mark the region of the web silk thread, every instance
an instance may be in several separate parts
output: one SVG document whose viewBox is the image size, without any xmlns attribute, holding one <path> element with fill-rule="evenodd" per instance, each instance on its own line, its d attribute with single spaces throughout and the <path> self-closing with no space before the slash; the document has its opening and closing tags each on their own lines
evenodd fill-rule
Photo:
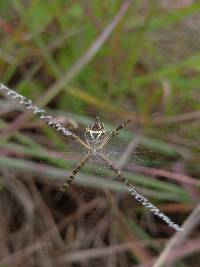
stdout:
<svg viewBox="0 0 200 267">
<path fill-rule="evenodd" d="M 130 193 L 138 202 L 139 202 L 143 205 L 153 213 L 164 221 L 168 224 L 168 226 L 173 228 L 177 231 L 183 231 L 184 229 L 177 224 L 173 222 L 170 218 L 163 213 L 155 206 L 150 202 L 149 202 L 147 198 L 144 197 L 136 191 L 135 187 L 131 186 L 130 185 L 128 189 Z"/>
<path fill-rule="evenodd" d="M 54 121 L 56 120 L 53 120 L 52 116 L 49 116 L 45 114 L 45 110 L 41 109 L 34 104 L 33 103 L 31 100 L 21 95 L 10 89 L 2 84 L 0 84 L 0 91 L 6 95 L 10 98 L 15 99 L 19 99 L 19 103 L 24 105 L 27 110 L 32 110 L 33 114 L 35 114 L 39 113 L 40 115 L 39 114 L 40 119 L 44 120 L 49 126 L 54 127 L 57 131 L 62 133 L 65 136 L 73 136 L 73 133 L 67 130 L 61 123 L 57 122 Z"/>
</svg>

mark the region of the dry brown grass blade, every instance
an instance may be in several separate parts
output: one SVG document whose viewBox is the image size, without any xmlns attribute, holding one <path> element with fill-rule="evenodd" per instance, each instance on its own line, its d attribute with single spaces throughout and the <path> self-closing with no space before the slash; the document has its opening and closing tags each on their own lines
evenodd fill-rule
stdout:
<svg viewBox="0 0 200 267">
<path fill-rule="evenodd" d="M 41 228 L 41 221 L 43 221 L 43 225 L 42 227 L 45 229 L 51 229 L 53 228 L 55 233 L 51 234 L 51 232 L 50 231 L 49 238 L 52 240 L 50 241 L 56 245 L 56 246 L 61 248 L 64 247 L 64 243 L 61 237 L 58 229 L 54 219 L 50 210 L 45 202 L 42 197 L 34 183 L 32 181 L 31 186 L 31 194 L 32 192 L 34 202 L 37 204 L 37 211 L 39 215 L 40 213 L 40 218 L 42 218 L 42 219 L 39 224 L 39 228 L 40 226 Z"/>
<path fill-rule="evenodd" d="M 170 255 L 167 259 L 166 265 L 163 266 L 176 266 L 172 264 L 174 263 L 173 262 L 178 259 L 182 259 L 192 254 L 197 253 L 199 252 L 200 248 L 200 238 L 196 238 L 188 241 L 183 245 L 178 248 L 174 249 L 176 250 L 171 251 Z M 154 267 L 153 263 L 155 260 L 153 259 L 148 262 L 149 263 L 137 265 L 137 267 Z"/>
<path fill-rule="evenodd" d="M 2 167 L 1 166 L 1 170 L 3 174 L 1 177 L 1 182 L 16 198 L 22 206 L 23 208 L 23 210 L 26 215 L 27 223 L 33 222 L 32 221 L 33 219 L 35 206 L 29 192 L 22 182 L 14 177 L 8 170 Z"/>
<path fill-rule="evenodd" d="M 168 259 L 172 253 L 174 249 L 178 247 L 190 234 L 199 224 L 200 222 L 200 203 L 193 211 L 190 215 L 186 220 L 183 225 L 184 231 L 178 232 L 176 232 L 176 233 L 166 245 L 164 249 L 156 261 L 153 265 L 153 267 L 160 267 L 167 263 Z"/>
<path fill-rule="evenodd" d="M 78 262 L 82 262 L 85 260 L 96 258 L 100 258 L 107 257 L 114 253 L 121 253 L 125 251 L 131 251 L 133 246 L 136 246 L 141 245 L 142 242 L 136 241 L 132 241 L 134 242 L 128 242 L 123 244 L 106 247 L 102 248 L 88 249 L 80 251 L 69 253 L 67 255 L 61 256 L 58 260 L 59 263 L 64 263 L 68 262 L 73 263 Z M 143 243 L 151 243 L 151 241 L 147 241 Z"/>
<path fill-rule="evenodd" d="M 32 244 L 30 246 L 20 250 L 1 259 L 0 260 L 0 265 L 10 265 L 10 267 L 13 262 L 24 259 L 31 256 L 32 254 L 37 252 L 44 248 L 46 249 L 50 247 L 52 245 L 51 242 L 52 238 L 57 235 L 57 231 L 58 229 L 61 231 L 69 224 L 79 220 L 86 214 L 90 212 L 91 210 L 96 209 L 103 208 L 107 207 L 107 205 L 103 198 L 97 198 L 82 206 L 77 210 L 56 225 L 54 225 L 43 234 L 40 239 L 38 239 Z"/>
<path fill-rule="evenodd" d="M 200 118 L 200 111 L 194 111 L 196 112 L 191 112 L 180 114 L 174 116 L 166 117 L 156 117 L 158 118 L 154 119 L 154 123 L 157 124 L 161 124 L 159 123 L 165 124 L 170 123 L 168 124 L 176 123 L 187 122 L 185 121 L 195 120 Z"/>
<path fill-rule="evenodd" d="M 196 186 L 198 186 L 200 185 L 200 181 L 194 178 L 184 174 L 181 174 L 168 171 L 167 170 L 154 168 L 142 166 L 136 165 L 132 166 L 134 167 L 129 167 L 130 170 L 142 173 L 153 176 L 159 176 L 167 178 L 175 181 L 180 183 L 184 183 Z"/>
</svg>

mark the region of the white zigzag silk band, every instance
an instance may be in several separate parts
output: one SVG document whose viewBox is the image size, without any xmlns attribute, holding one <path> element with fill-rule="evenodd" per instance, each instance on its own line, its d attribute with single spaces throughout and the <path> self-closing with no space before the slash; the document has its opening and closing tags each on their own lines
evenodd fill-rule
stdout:
<svg viewBox="0 0 200 267">
<path fill-rule="evenodd" d="M 156 207 L 150 202 L 149 203 L 148 199 L 139 194 L 133 186 L 129 186 L 129 189 L 128 189 L 132 196 L 139 202 L 147 208 L 153 213 L 164 221 L 171 227 L 178 231 L 183 231 L 184 229 L 177 224 L 173 222 L 170 218 L 163 213 Z"/>
<path fill-rule="evenodd" d="M 11 98 L 15 99 L 19 98 L 20 99 L 19 103 L 25 105 L 26 109 L 31 110 L 34 114 L 39 113 L 39 117 L 45 121 L 49 126 L 54 127 L 57 131 L 62 133 L 64 136 L 69 137 L 76 137 L 73 132 L 72 132 L 68 130 L 60 123 L 55 121 L 52 117 L 45 114 L 45 110 L 38 108 L 34 103 L 33 105 L 32 101 L 21 95 L 12 90 L 0 83 L 0 91 L 4 94 Z M 139 202 L 147 208 L 153 213 L 167 223 L 168 225 L 169 226 L 173 228 L 177 231 L 183 231 L 184 229 L 177 224 L 173 222 L 170 218 L 163 213 L 156 207 L 144 197 L 136 191 L 135 187 L 134 187 L 128 182 L 127 184 L 129 193 Z"/>
<path fill-rule="evenodd" d="M 54 127 L 57 131 L 61 132 L 64 136 L 73 136 L 73 133 L 66 129 L 61 123 L 57 122 L 54 121 L 56 120 L 53 120 L 52 116 L 48 116 L 45 114 L 45 110 L 41 109 L 34 104 L 33 105 L 32 101 L 10 89 L 2 84 L 0 84 L 0 91 L 1 91 L 11 98 L 16 99 L 20 99 L 19 103 L 25 105 L 26 109 L 33 110 L 31 111 L 35 114 L 37 113 L 41 114 L 38 116 L 45 121 L 49 126 Z"/>
</svg>

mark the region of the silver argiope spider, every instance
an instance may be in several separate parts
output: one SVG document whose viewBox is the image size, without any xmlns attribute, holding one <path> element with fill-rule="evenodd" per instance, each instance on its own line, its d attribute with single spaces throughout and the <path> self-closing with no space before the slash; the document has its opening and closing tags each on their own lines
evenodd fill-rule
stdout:
<svg viewBox="0 0 200 267">
<path fill-rule="evenodd" d="M 103 147 L 106 145 L 109 140 L 119 134 L 119 131 L 123 128 L 129 123 L 131 122 L 131 119 L 128 120 L 121 124 L 114 130 L 110 133 L 105 129 L 104 125 L 97 116 L 96 121 L 92 122 L 92 124 L 86 128 L 85 133 L 85 138 L 86 142 L 82 141 L 82 143 L 81 143 L 87 151 L 87 153 L 72 171 L 61 189 L 61 191 L 65 192 L 75 177 L 76 175 L 86 163 L 89 159 L 89 158 L 93 156 L 97 156 L 101 158 L 116 174 L 125 184 L 129 186 L 129 182 L 122 176 L 120 171 L 102 152 Z M 73 137 L 78 140 L 76 136 Z"/>
<path fill-rule="evenodd" d="M 34 114 L 38 113 L 40 118 L 46 122 L 49 126 L 54 128 L 65 137 L 73 139 L 76 142 L 82 145 L 87 151 L 86 155 L 83 158 L 72 171 L 60 191 L 60 193 L 65 192 L 73 180 L 75 176 L 92 156 L 97 156 L 103 160 L 111 170 L 113 170 L 118 178 L 127 186 L 130 193 L 135 199 L 147 208 L 153 213 L 164 221 L 171 227 L 178 231 L 182 231 L 184 229 L 175 223 L 167 216 L 163 213 L 146 198 L 137 192 L 136 188 L 122 175 L 120 169 L 102 153 L 102 150 L 109 140 L 119 134 L 119 131 L 129 123 L 132 121 L 130 119 L 121 124 L 114 130 L 110 133 L 106 130 L 103 124 L 98 117 L 90 126 L 86 128 L 85 135 L 85 142 L 78 136 L 74 133 L 66 129 L 62 124 L 58 122 L 50 116 L 46 115 L 45 110 L 41 109 L 31 102 L 32 101 L 10 89 L 4 85 L 0 83 L 0 92 L 9 97 L 13 99 L 19 99 L 19 103 L 24 105 L 27 110 L 31 110 Z"/>
</svg>

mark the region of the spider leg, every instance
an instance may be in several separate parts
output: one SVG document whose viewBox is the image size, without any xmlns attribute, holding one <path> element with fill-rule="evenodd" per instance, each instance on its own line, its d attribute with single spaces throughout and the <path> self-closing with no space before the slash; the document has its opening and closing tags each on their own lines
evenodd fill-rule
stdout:
<svg viewBox="0 0 200 267">
<path fill-rule="evenodd" d="M 135 187 L 131 185 L 127 179 L 122 175 L 120 170 L 103 154 L 99 152 L 98 155 L 109 167 L 110 169 L 114 171 L 116 175 L 128 188 L 129 193 L 139 202 L 147 208 L 153 213 L 164 221 L 169 226 L 173 228 L 177 231 L 182 231 L 184 230 L 182 227 L 175 223 L 167 216 L 154 205 L 145 197 L 138 193 Z"/>
<path fill-rule="evenodd" d="M 72 132 L 69 131 L 65 128 L 58 122 L 54 123 L 55 122 L 47 122 L 48 126 L 52 127 L 50 128 L 54 128 L 56 129 L 58 133 L 65 137 L 73 139 L 76 143 L 78 143 L 84 147 L 88 150 L 91 150 L 90 146 L 85 143 L 81 138 Z M 71 134 L 66 134 L 66 132 L 68 132 Z"/>
<path fill-rule="evenodd" d="M 86 154 L 82 159 L 72 171 L 70 175 L 68 176 L 70 177 L 67 177 L 66 181 L 60 190 L 61 192 L 65 192 L 68 188 L 69 186 L 72 182 L 76 175 L 83 167 L 89 159 L 91 156 L 91 154 Z"/>
<path fill-rule="evenodd" d="M 119 134 L 119 131 L 123 128 L 129 123 L 133 120 L 132 119 L 128 119 L 128 120 L 121 124 L 114 130 L 109 134 L 108 135 L 104 142 L 98 147 L 98 149 L 102 149 L 107 143 L 109 140 Z"/>
<path fill-rule="evenodd" d="M 111 132 L 110 137 L 110 138 L 114 137 L 119 134 L 119 131 L 123 128 L 129 123 L 133 120 L 132 119 L 128 119 L 128 120 L 121 124 L 117 127 L 116 128 L 116 129 Z"/>
<path fill-rule="evenodd" d="M 71 138 L 76 142 L 80 144 L 84 147 L 89 151 L 92 151 L 93 149 L 90 145 L 86 143 L 78 136 L 73 133 L 73 135 L 71 135 Z"/>
<path fill-rule="evenodd" d="M 115 163 L 111 163 L 113 162 L 109 160 L 104 154 L 99 152 L 98 155 L 109 167 L 110 169 L 114 171 L 117 177 L 127 186 L 129 187 L 127 188 L 131 188 L 132 186 L 130 182 L 122 175 L 120 170 L 113 164 Z"/>
</svg>

